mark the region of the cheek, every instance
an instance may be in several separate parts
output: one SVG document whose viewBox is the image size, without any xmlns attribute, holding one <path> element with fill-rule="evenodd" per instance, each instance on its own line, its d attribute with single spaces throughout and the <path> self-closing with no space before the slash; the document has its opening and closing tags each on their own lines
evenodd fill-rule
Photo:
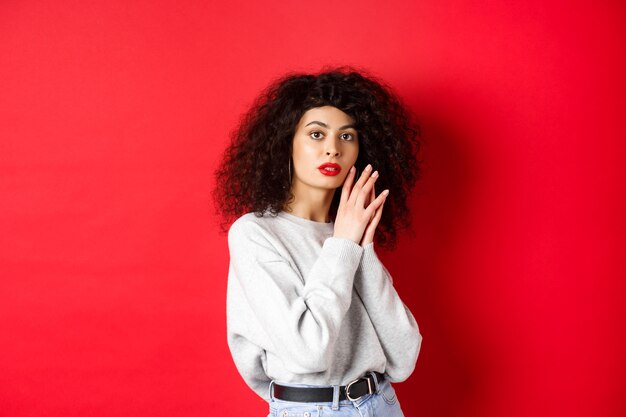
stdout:
<svg viewBox="0 0 626 417">
<path fill-rule="evenodd" d="M 350 152 L 350 156 L 353 161 L 356 162 L 357 159 L 359 154 L 359 148 L 358 144 L 355 144 L 349 152 Z"/>
<path fill-rule="evenodd" d="M 306 142 L 294 141 L 293 148 L 293 159 L 296 164 L 301 165 L 308 165 L 315 161 L 318 155 L 319 151 L 315 146 L 311 144 Z"/>
</svg>

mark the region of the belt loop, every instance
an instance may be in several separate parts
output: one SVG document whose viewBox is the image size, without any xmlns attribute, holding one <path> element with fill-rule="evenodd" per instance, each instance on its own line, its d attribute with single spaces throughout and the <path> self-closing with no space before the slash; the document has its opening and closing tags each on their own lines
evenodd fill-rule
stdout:
<svg viewBox="0 0 626 417">
<path fill-rule="evenodd" d="M 336 411 L 337 410 L 339 409 L 339 403 L 338 405 L 339 399 L 340 388 L 339 385 L 333 385 L 333 395 L 332 410 Z"/>
<path fill-rule="evenodd" d="M 269 387 L 269 396 L 270 402 L 273 401 L 273 391 L 272 389 L 275 382 L 275 381 L 273 378 L 270 382 Z"/>
<path fill-rule="evenodd" d="M 379 389 L 379 384 L 376 373 L 373 371 L 368 372 L 371 374 L 374 380 L 375 388 L 375 393 L 377 393 L 378 395 Z"/>
</svg>

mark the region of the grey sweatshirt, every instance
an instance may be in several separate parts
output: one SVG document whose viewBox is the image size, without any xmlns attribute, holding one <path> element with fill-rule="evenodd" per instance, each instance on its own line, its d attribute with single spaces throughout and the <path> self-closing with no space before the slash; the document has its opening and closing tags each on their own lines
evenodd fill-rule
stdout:
<svg viewBox="0 0 626 417">
<path fill-rule="evenodd" d="M 227 340 L 235 365 L 248 386 L 269 403 L 268 385 L 273 378 L 278 383 L 326 385 L 344 385 L 370 371 L 382 372 L 392 383 L 406 380 L 414 370 L 422 341 L 417 323 L 394 289 L 392 277 L 377 256 L 372 242 L 364 247 L 349 239 L 333 237 L 334 223 L 323 223 L 301 218 L 281 211 L 276 218 L 267 213 L 261 218 L 249 212 L 237 219 L 227 232 L 230 257 L 227 293 Z"/>
</svg>

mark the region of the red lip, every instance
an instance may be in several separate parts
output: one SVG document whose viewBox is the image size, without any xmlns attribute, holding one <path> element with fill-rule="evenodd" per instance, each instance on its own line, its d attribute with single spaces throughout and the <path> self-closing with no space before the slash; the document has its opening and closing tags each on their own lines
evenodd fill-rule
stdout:
<svg viewBox="0 0 626 417">
<path fill-rule="evenodd" d="M 334 176 L 339 174 L 341 170 L 341 166 L 337 164 L 333 163 L 325 163 L 321 165 L 318 168 L 322 174 L 330 176 Z M 334 168 L 334 170 L 329 170 L 325 169 L 326 167 L 330 168 Z"/>
</svg>

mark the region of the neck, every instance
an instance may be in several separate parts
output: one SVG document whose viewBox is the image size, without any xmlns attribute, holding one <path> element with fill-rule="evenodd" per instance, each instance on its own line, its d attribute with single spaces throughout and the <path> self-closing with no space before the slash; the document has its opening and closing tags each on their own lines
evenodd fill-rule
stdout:
<svg viewBox="0 0 626 417">
<path fill-rule="evenodd" d="M 330 222 L 329 211 L 335 191 L 334 189 L 327 189 L 304 187 L 299 186 L 299 182 L 295 181 L 292 185 L 292 192 L 294 196 L 294 200 L 285 207 L 285 211 L 302 218 L 318 222 L 326 223 Z"/>
</svg>

